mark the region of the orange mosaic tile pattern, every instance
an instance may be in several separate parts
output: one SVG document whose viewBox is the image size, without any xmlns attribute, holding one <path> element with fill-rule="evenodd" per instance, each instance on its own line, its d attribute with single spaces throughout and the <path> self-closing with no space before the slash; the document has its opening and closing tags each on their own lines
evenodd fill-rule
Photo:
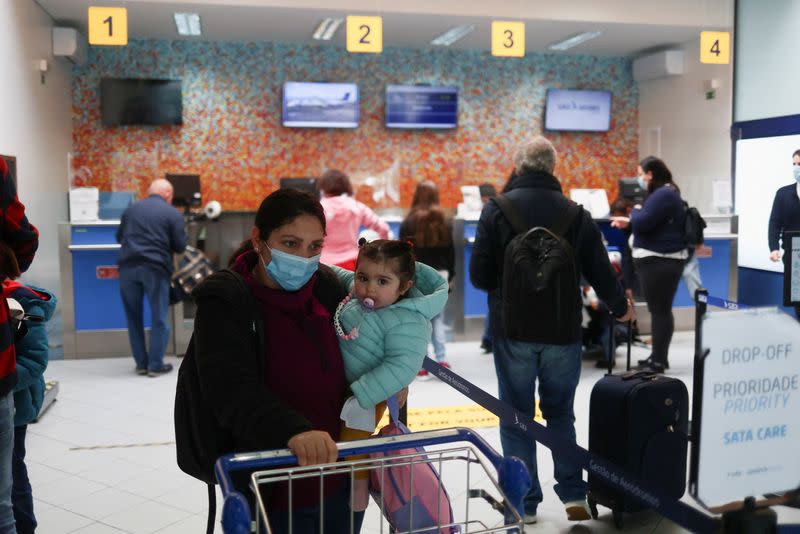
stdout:
<svg viewBox="0 0 800 534">
<path fill-rule="evenodd" d="M 613 199 L 618 177 L 633 176 L 638 152 L 638 94 L 628 59 L 531 54 L 523 59 L 499 59 L 479 51 L 388 49 L 379 55 L 350 55 L 340 48 L 266 43 L 234 43 L 175 41 L 131 41 L 127 47 L 91 48 L 88 63 L 73 70 L 73 185 L 94 185 L 103 190 L 133 190 L 143 194 L 150 180 L 168 173 L 200 173 L 205 200 L 219 199 L 227 210 L 254 210 L 264 196 L 276 188 L 280 177 L 318 176 L 329 167 L 349 172 L 359 199 L 374 207 L 407 207 L 417 182 L 428 178 L 439 185 L 443 206 L 452 208 L 461 201 L 460 186 L 490 182 L 501 188 L 512 167 L 512 155 L 519 142 L 542 131 L 545 94 L 548 88 L 606 89 L 613 92 L 611 131 L 604 133 L 547 133 L 560 154 L 556 173 L 567 191 L 574 187 L 606 188 Z M 183 126 L 162 127 L 105 127 L 101 125 L 99 84 L 102 77 L 147 77 L 183 79 Z M 360 126 L 354 130 L 284 128 L 281 124 L 281 87 L 286 80 L 358 82 L 360 94 Z M 459 128 L 446 131 L 398 131 L 384 127 L 384 90 L 388 83 L 423 83 L 459 86 Z"/>
</svg>

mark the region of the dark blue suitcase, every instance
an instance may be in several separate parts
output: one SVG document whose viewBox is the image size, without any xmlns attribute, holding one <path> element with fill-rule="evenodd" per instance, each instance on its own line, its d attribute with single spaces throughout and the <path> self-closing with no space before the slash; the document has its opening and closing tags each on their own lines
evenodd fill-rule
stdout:
<svg viewBox="0 0 800 534">
<path fill-rule="evenodd" d="M 657 489 L 667 498 L 679 500 L 685 492 L 689 421 L 688 416 L 689 401 L 687 388 L 681 380 L 647 371 L 630 371 L 630 348 L 631 339 L 629 334 L 628 339 L 627 373 L 615 375 L 610 372 L 594 385 L 590 398 L 589 451 L 602 457 Z M 646 505 L 605 484 L 599 477 L 590 473 L 588 479 L 588 500 L 593 516 L 597 518 L 597 503 L 612 509 L 615 525 L 622 529 L 622 514 L 646 510 Z"/>
</svg>

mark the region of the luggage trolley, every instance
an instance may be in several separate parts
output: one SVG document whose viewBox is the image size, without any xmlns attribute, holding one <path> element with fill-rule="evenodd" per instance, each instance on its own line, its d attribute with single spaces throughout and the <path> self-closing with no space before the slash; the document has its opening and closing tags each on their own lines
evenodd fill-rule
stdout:
<svg viewBox="0 0 800 534">
<path fill-rule="evenodd" d="M 398 466 L 431 463 L 439 473 L 438 492 L 448 491 L 452 510 L 452 522 L 442 521 L 443 513 L 435 514 L 439 519 L 425 527 L 404 531 L 431 534 L 479 534 L 505 531 L 523 534 L 522 501 L 530 486 L 530 477 L 522 461 L 514 457 L 504 458 L 469 428 L 453 428 L 339 443 L 339 461 L 331 464 L 301 467 L 296 465 L 296 458 L 288 449 L 222 456 L 216 463 L 215 470 L 224 498 L 221 522 L 225 534 L 251 533 L 254 525 L 256 533 L 285 534 L 272 531 L 270 524 L 270 511 L 261 492 L 270 485 L 283 484 L 282 491 L 288 494 L 288 508 L 292 507 L 292 483 L 309 479 L 318 481 L 321 495 L 326 482 L 336 475 L 349 475 L 351 483 L 357 472 L 370 472 L 388 482 L 390 471 Z M 251 471 L 250 486 L 256 507 L 255 514 L 251 515 L 248 500 L 234 489 L 231 474 L 237 471 Z M 380 515 L 380 533 L 393 531 L 384 517 Z M 413 494 L 408 507 L 408 524 L 413 525 L 414 501 Z M 372 455 L 367 459 L 347 459 L 354 455 Z M 377 502 L 380 511 L 385 508 L 381 496 Z M 369 508 L 367 518 L 375 511 Z M 288 534 L 293 534 L 290 521 Z M 414 488 L 413 475 L 409 487 Z M 433 446 L 431 450 L 421 449 Z"/>
</svg>

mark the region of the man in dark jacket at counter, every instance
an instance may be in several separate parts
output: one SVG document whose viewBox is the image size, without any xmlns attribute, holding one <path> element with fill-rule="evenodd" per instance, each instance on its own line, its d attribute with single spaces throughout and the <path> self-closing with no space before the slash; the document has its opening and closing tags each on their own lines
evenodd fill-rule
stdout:
<svg viewBox="0 0 800 534">
<path fill-rule="evenodd" d="M 14 433 L 14 410 L 13 389 L 17 382 L 15 341 L 9 318 L 9 308 L 4 299 L 0 307 L 0 532 L 15 531 L 15 521 L 12 509 L 12 457 Z M 0 217 L 2 221 L 0 228 L 0 240 L 11 249 L 17 264 L 13 270 L 16 274 L 26 271 L 32 262 L 38 247 L 38 230 L 30 224 L 25 215 L 25 208 L 18 199 L 15 184 L 5 160 L 0 157 Z M 9 266 L 3 266 L 4 276 L 10 276 L 12 270 Z"/>
<path fill-rule="evenodd" d="M 537 332 L 535 321 L 529 326 L 532 338 L 541 335 L 542 343 L 511 339 L 506 335 L 503 314 L 502 287 L 504 251 L 515 235 L 511 225 L 495 201 L 485 204 L 479 221 L 470 266 L 470 277 L 474 286 L 490 292 L 490 319 L 500 398 L 533 419 L 537 378 L 539 382 L 540 407 L 549 429 L 575 443 L 573 400 L 580 375 L 582 350 L 580 304 L 575 309 L 574 324 L 568 325 L 567 344 L 551 344 L 548 332 Z M 537 226 L 551 228 L 564 217 L 569 204 L 558 181 L 552 174 L 556 161 L 556 150 L 546 138 L 539 136 L 521 147 L 515 156 L 515 174 L 504 189 L 504 195 L 530 229 Z M 578 284 L 582 274 L 599 296 L 620 320 L 627 320 L 633 317 L 632 308 L 612 269 L 598 228 L 586 211 L 581 209 L 563 236 L 573 246 L 577 277 L 573 294 L 561 296 L 564 302 L 579 299 Z M 500 432 L 504 455 L 515 455 L 524 461 L 532 477 L 532 486 L 524 501 L 525 523 L 535 523 L 538 506 L 543 497 L 537 474 L 536 443 L 513 424 L 501 423 Z M 554 489 L 565 506 L 569 520 L 589 520 L 590 514 L 586 498 L 586 487 L 580 466 L 553 451 L 556 484 Z"/>
<path fill-rule="evenodd" d="M 157 376 L 172 371 L 172 365 L 163 363 L 163 359 L 169 335 L 168 317 L 170 276 L 173 270 L 172 253 L 182 253 L 186 247 L 187 239 L 183 217 L 172 205 L 173 188 L 169 181 L 157 178 L 149 187 L 148 197 L 130 206 L 123 214 L 116 238 L 121 245 L 119 260 L 120 280 L 120 290 L 128 325 L 129 340 L 136 364 L 136 372 L 141 375 Z M 146 294 L 151 310 L 150 351 L 146 348 L 143 315 L 143 299 Z"/>
<path fill-rule="evenodd" d="M 782 241 L 784 267 L 788 265 L 791 247 L 788 239 L 783 238 L 785 231 L 800 231 L 800 150 L 796 150 L 793 154 L 793 173 L 796 183 L 782 187 L 776 192 L 768 226 L 768 240 L 770 251 L 770 258 L 774 263 L 781 260 L 781 252 L 778 241 Z M 795 305 L 795 313 L 800 321 L 800 305 Z"/>
</svg>

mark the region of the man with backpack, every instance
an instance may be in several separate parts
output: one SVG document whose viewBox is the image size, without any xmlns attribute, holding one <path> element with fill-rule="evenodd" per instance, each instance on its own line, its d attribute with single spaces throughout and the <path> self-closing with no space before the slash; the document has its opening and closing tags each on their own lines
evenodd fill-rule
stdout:
<svg viewBox="0 0 800 534">
<path fill-rule="evenodd" d="M 633 309 L 613 271 L 598 228 L 587 211 L 566 198 L 557 179 L 552 174 L 557 158 L 553 145 L 545 137 L 537 136 L 518 150 L 515 156 L 515 173 L 501 195 L 485 205 L 479 221 L 470 267 L 470 278 L 475 287 L 490 292 L 490 318 L 500 398 L 533 419 L 537 379 L 539 383 L 540 407 L 549 429 L 575 443 L 573 400 L 581 370 L 581 297 L 578 283 L 583 275 L 619 321 L 633 319 Z M 500 433 L 504 454 L 520 457 L 530 470 L 533 485 L 524 500 L 525 523 L 535 523 L 538 506 L 543 497 L 537 474 L 536 443 L 511 422 L 501 422 Z M 553 451 L 557 494 L 565 506 L 568 518 L 577 521 L 590 519 L 581 467 Z"/>
</svg>

